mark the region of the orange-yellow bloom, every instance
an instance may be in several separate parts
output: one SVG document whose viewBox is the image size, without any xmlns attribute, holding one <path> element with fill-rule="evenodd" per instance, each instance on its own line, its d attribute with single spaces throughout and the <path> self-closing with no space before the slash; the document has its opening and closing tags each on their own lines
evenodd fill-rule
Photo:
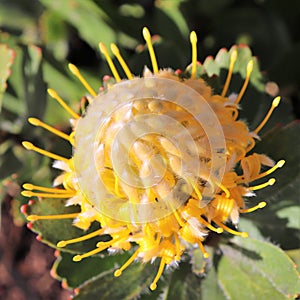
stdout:
<svg viewBox="0 0 300 300">
<path fill-rule="evenodd" d="M 209 256 L 202 244 L 210 231 L 220 234 L 224 231 L 247 238 L 247 233 L 234 230 L 226 224 L 230 222 L 237 226 L 240 213 L 248 213 L 265 206 L 265 201 L 246 209 L 244 198 L 253 195 L 254 191 L 275 184 L 274 177 L 259 185 L 250 184 L 255 180 L 263 178 L 284 165 L 284 159 L 276 163 L 263 154 L 249 153 L 255 145 L 255 140 L 281 99 L 275 98 L 269 111 L 258 127 L 251 133 L 243 121 L 238 120 L 238 106 L 247 88 L 253 68 L 253 60 L 248 61 L 244 83 L 234 99 L 227 95 L 238 53 L 236 49 L 232 50 L 227 77 L 220 95 L 215 94 L 211 87 L 197 75 L 197 37 L 194 31 L 190 37 L 192 48 L 192 63 L 187 69 L 188 76 L 181 76 L 171 69 L 159 69 L 149 31 L 144 27 L 143 35 L 148 46 L 153 72 L 146 68 L 142 78 L 133 76 L 116 45 L 112 44 L 111 49 L 128 78 L 122 80 L 104 44 L 98 44 L 111 70 L 115 81 L 97 94 L 73 64 L 69 65 L 70 70 L 89 92 L 89 105 L 83 117 L 72 110 L 53 89 L 47 91 L 72 117 L 73 133 L 68 135 L 34 118 L 28 118 L 32 125 L 41 127 L 70 142 L 75 154 L 69 159 L 39 148 L 28 142 L 23 142 L 24 147 L 54 159 L 56 167 L 64 172 L 54 181 L 55 189 L 26 183 L 22 194 L 27 197 L 52 198 L 65 198 L 68 205 L 79 205 L 82 210 L 78 213 L 55 215 L 28 215 L 29 221 L 71 218 L 76 226 L 85 230 L 95 221 L 101 225 L 99 230 L 71 240 L 63 240 L 56 244 L 59 248 L 105 234 L 111 237 L 110 241 L 99 242 L 92 251 L 74 256 L 73 260 L 78 261 L 107 249 L 133 251 L 132 257 L 114 272 L 118 276 L 135 260 L 147 262 L 156 258 L 160 259 L 159 268 L 150 286 L 153 291 L 165 267 L 180 260 L 184 251 L 196 245 L 203 253 L 204 259 Z M 261 172 L 262 166 L 270 167 L 267 171 Z M 238 165 L 241 170 L 240 174 L 235 170 Z"/>
</svg>

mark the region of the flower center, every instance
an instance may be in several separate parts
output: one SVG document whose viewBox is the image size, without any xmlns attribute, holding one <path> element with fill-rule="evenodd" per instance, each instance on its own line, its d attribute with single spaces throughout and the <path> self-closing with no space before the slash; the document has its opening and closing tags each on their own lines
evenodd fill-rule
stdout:
<svg viewBox="0 0 300 300">
<path fill-rule="evenodd" d="M 80 119 L 75 129 L 75 144 L 74 165 L 78 180 L 79 187 L 90 203 L 94 207 L 101 213 L 115 220 L 133 223 L 143 223 L 156 221 L 172 213 L 187 201 L 191 195 L 196 198 L 203 201 L 210 201 L 219 187 L 226 163 L 225 148 L 225 140 L 217 116 L 203 97 L 193 89 L 177 81 L 154 77 L 124 81 L 116 84 L 105 93 L 98 95 L 90 106 L 85 117 Z M 86 153 L 94 154 L 88 157 Z"/>
</svg>

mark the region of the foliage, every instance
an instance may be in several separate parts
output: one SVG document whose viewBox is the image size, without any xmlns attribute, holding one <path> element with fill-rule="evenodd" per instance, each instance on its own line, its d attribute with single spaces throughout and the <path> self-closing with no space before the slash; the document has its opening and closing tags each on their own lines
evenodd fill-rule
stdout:
<svg viewBox="0 0 300 300">
<path fill-rule="evenodd" d="M 140 32 L 143 26 L 148 26 L 155 35 L 155 47 L 160 67 L 184 68 L 190 61 L 189 31 L 195 29 L 198 35 L 200 58 L 203 64 L 196 70 L 218 90 L 226 74 L 232 44 L 249 44 L 256 56 L 253 75 L 243 103 L 242 117 L 248 120 L 250 129 L 254 129 L 266 112 L 272 98 L 278 91 L 276 85 L 268 83 L 272 88 L 265 93 L 265 76 L 261 74 L 260 68 L 268 70 L 268 77 L 279 84 L 283 102 L 265 129 L 263 139 L 255 148 L 256 152 L 264 153 L 277 160 L 284 158 L 288 162 L 276 175 L 278 183 L 268 190 L 258 193 L 257 198 L 268 203 L 266 209 L 242 218 L 239 229 L 250 233 L 250 238 L 246 239 L 226 236 L 214 244 L 207 245 L 211 255 L 204 268 L 201 255 L 195 250 L 186 256 L 176 269 L 168 270 L 156 291 L 149 293 L 147 287 L 158 266 L 135 263 L 118 278 L 113 278 L 113 271 L 127 260 L 128 254 L 107 255 L 103 254 L 75 263 L 71 259 L 72 253 L 85 252 L 100 239 L 95 238 L 86 243 L 74 244 L 63 249 L 53 267 L 52 273 L 67 286 L 75 290 L 75 300 L 101 299 L 132 299 L 137 296 L 143 299 L 288 299 L 300 293 L 300 287 L 294 262 L 299 264 L 300 250 L 300 222 L 299 198 L 300 162 L 299 123 L 293 121 L 299 114 L 300 43 L 298 22 L 300 15 L 300 3 L 296 0 L 290 1 L 289 5 L 281 1 L 193 0 L 128 1 L 122 0 L 106 1 L 100 0 L 5 0 L 0 2 L 0 127 L 0 179 L 5 186 L 0 192 L 1 200 L 10 187 L 30 181 L 36 184 L 49 185 L 56 174 L 48 160 L 23 149 L 20 143 L 24 140 L 34 141 L 37 145 L 63 155 L 70 155 L 70 150 L 66 143 L 57 141 L 53 136 L 29 125 L 26 118 L 35 116 L 55 125 L 64 131 L 68 131 L 67 117 L 46 94 L 46 87 L 57 89 L 76 111 L 80 97 L 86 92 L 66 69 L 67 62 L 76 63 L 96 91 L 102 84 L 100 77 L 110 72 L 105 62 L 97 53 L 98 42 L 118 44 L 134 74 L 140 74 L 145 66 L 150 64 Z M 34 223 L 33 230 L 41 236 L 42 241 L 54 248 L 58 240 L 70 239 L 83 234 L 81 230 L 74 228 L 69 221 L 38 222 Z M 45 211 L 52 213 L 73 210 L 65 207 L 63 201 L 49 199 L 31 204 L 27 210 L 36 213 Z M 234 70 L 233 87 L 241 84 L 245 75 L 245 64 L 252 55 L 248 46 L 239 47 L 239 59 Z M 20 205 L 27 203 L 27 199 L 18 196 Z M 14 218 L 20 218 L 20 214 L 15 212 Z"/>
</svg>

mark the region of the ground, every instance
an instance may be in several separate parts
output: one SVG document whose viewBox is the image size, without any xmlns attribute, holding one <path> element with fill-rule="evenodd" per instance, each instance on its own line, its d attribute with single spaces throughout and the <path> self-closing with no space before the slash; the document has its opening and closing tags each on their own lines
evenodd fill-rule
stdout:
<svg viewBox="0 0 300 300">
<path fill-rule="evenodd" d="M 11 209 L 11 198 L 7 195 L 2 204 L 2 216 L 0 234 L 0 299 L 11 300 L 66 300 L 70 298 L 71 292 L 62 288 L 60 282 L 52 278 L 50 274 L 50 270 L 55 258 L 53 249 L 39 242 L 35 238 L 35 234 L 28 230 L 25 225 L 21 226 L 16 226 L 10 213 Z"/>
</svg>

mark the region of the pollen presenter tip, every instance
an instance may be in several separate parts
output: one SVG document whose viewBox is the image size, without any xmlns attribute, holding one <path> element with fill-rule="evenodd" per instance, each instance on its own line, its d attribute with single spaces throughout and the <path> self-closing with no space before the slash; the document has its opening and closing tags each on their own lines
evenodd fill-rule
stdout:
<svg viewBox="0 0 300 300">
<path fill-rule="evenodd" d="M 278 96 L 273 100 L 272 105 L 272 106 L 277 107 L 279 104 L 281 100 L 281 98 L 282 97 Z"/>
<path fill-rule="evenodd" d="M 27 215 L 27 220 L 30 221 L 34 221 L 38 220 L 38 216 L 36 215 L 29 215 L 28 217 Z"/>
<path fill-rule="evenodd" d="M 151 40 L 151 37 L 149 29 L 146 27 L 144 27 L 142 33 L 145 40 L 148 41 L 146 40 Z"/>
<path fill-rule="evenodd" d="M 253 70 L 254 64 L 253 60 L 250 60 L 247 65 L 247 73 L 251 73 Z"/>
<path fill-rule="evenodd" d="M 22 196 L 27 197 L 32 197 L 32 192 L 28 191 L 22 191 L 21 194 Z"/>
<path fill-rule="evenodd" d="M 35 126 L 39 126 L 40 122 L 41 121 L 35 118 L 31 117 L 29 119 L 28 117 L 28 122 L 33 125 Z"/>
<path fill-rule="evenodd" d="M 195 32 L 196 31 L 192 31 L 190 35 L 190 40 L 191 44 L 198 42 L 197 41 L 197 36 Z"/>
<path fill-rule="evenodd" d="M 107 49 L 104 44 L 100 42 L 99 45 L 100 52 L 103 54 L 106 54 L 107 53 Z"/>
<path fill-rule="evenodd" d="M 111 50 L 114 55 L 118 55 L 120 53 L 118 48 L 113 42 L 110 47 L 111 47 Z"/>
<path fill-rule="evenodd" d="M 238 51 L 235 49 L 234 49 L 230 57 L 230 60 L 233 64 L 237 59 L 238 55 Z"/>
<path fill-rule="evenodd" d="M 49 95 L 53 98 L 55 98 L 59 95 L 52 89 L 48 88 L 47 91 Z"/>
<path fill-rule="evenodd" d="M 258 209 L 259 207 L 260 209 L 265 207 L 267 204 L 267 203 L 263 201 L 262 203 L 261 201 L 258 205 Z"/>
<path fill-rule="evenodd" d="M 275 184 L 276 180 L 275 178 L 271 178 L 270 180 L 269 178 L 268 184 L 271 186 Z"/>
<path fill-rule="evenodd" d="M 220 227 L 216 229 L 216 231 L 219 235 L 220 234 L 224 232 L 223 228 L 220 228 Z"/>
<path fill-rule="evenodd" d="M 61 248 L 66 246 L 68 244 L 64 241 L 61 241 L 57 243 L 57 247 Z"/>
<path fill-rule="evenodd" d="M 24 183 L 26 184 L 23 184 L 23 188 L 27 190 L 32 190 L 33 189 L 33 185 L 28 183 Z"/>
<path fill-rule="evenodd" d="M 122 272 L 119 270 L 117 270 L 114 272 L 114 276 L 117 277 L 121 276 Z"/>
<path fill-rule="evenodd" d="M 280 160 L 277 164 L 278 168 L 284 167 L 282 166 L 285 164 L 285 160 Z"/>
<path fill-rule="evenodd" d="M 78 68 L 74 65 L 70 63 L 68 65 L 69 70 L 75 75 L 78 76 L 79 72 Z"/>
<path fill-rule="evenodd" d="M 73 257 L 73 261 L 76 262 L 78 262 L 82 260 L 82 257 L 79 255 L 77 255 Z"/>
<path fill-rule="evenodd" d="M 23 147 L 27 149 L 28 150 L 32 150 L 34 147 L 32 143 L 25 141 L 22 142 Z"/>
<path fill-rule="evenodd" d="M 250 235 L 246 232 L 241 232 L 240 236 L 244 238 L 246 238 Z"/>
</svg>

